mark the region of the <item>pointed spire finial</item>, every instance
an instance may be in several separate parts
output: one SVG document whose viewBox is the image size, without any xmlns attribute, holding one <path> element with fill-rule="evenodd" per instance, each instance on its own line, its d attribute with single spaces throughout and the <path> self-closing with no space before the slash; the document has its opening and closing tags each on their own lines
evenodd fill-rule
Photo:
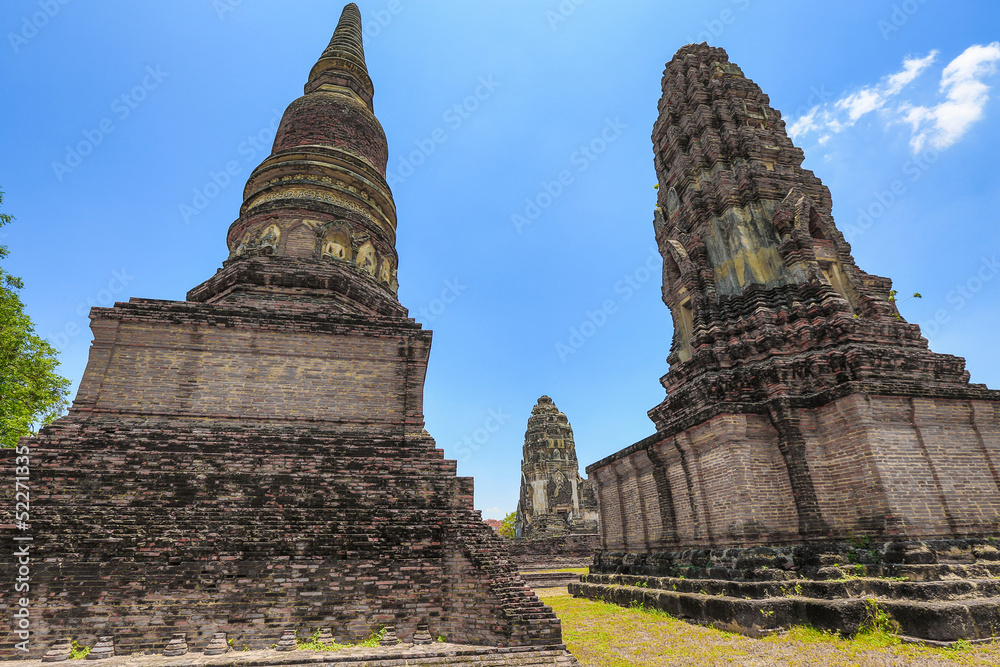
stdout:
<svg viewBox="0 0 1000 667">
<path fill-rule="evenodd" d="M 311 70 L 308 82 L 305 87 L 305 92 L 309 93 L 326 85 L 337 87 L 348 88 L 355 93 L 372 109 L 373 86 L 368 73 L 364 55 L 362 25 L 360 11 L 355 3 L 349 3 L 344 9 L 331 41 Z"/>
<path fill-rule="evenodd" d="M 227 238 L 230 254 L 221 272 L 188 293 L 189 300 L 200 302 L 271 303 L 277 291 L 265 296 L 266 285 L 281 283 L 282 294 L 307 308 L 330 312 L 405 317 L 406 313 L 397 298 L 396 208 L 386 178 L 388 148 L 385 133 L 374 114 L 371 104 L 373 89 L 364 61 L 360 13 L 354 3 L 346 6 L 332 38 L 311 72 L 303 95 L 289 104 L 277 129 L 270 155 L 254 170 L 247 181 L 239 218 L 231 224 Z"/>
</svg>

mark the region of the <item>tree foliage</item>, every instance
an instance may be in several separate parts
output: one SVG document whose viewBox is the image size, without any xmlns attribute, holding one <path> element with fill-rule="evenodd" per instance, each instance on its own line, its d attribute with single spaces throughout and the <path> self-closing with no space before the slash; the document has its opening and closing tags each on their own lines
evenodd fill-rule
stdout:
<svg viewBox="0 0 1000 667">
<path fill-rule="evenodd" d="M 513 539 L 516 537 L 515 532 L 515 528 L 516 512 L 511 512 L 502 520 L 502 524 L 499 533 L 501 536 Z"/>
<path fill-rule="evenodd" d="M 20 278 L 11 275 L 0 265 L 0 447 L 14 447 L 21 436 L 34 434 L 37 430 L 57 417 L 67 406 L 69 381 L 56 373 L 58 362 L 55 349 L 46 341 L 35 334 L 32 322 L 26 314 L 19 296 L 23 283 Z M 0 213 L 0 226 L 8 224 L 14 219 L 8 214 Z M 10 253 L 6 246 L 0 245 L 0 261 Z M 0 205 L 4 199 L 0 190 Z"/>
</svg>

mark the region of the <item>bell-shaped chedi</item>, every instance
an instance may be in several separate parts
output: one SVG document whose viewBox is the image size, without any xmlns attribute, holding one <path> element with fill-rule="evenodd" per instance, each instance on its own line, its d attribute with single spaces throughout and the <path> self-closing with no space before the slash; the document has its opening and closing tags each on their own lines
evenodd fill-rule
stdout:
<svg viewBox="0 0 1000 667">
<path fill-rule="evenodd" d="M 917 326 L 901 319 L 890 297 L 891 281 L 861 271 L 831 216 L 831 194 L 812 173 L 802 168 L 803 153 L 789 140 L 781 114 L 770 106 L 768 98 L 721 50 L 704 44 L 684 46 L 667 66 L 653 140 L 659 186 L 654 228 L 663 261 L 663 298 L 674 320 L 669 372 L 662 379 L 668 398 L 649 412 L 656 434 L 588 468 L 601 498 L 601 528 L 608 551 L 644 551 L 673 548 L 790 544 L 863 535 L 888 539 L 995 535 L 1000 521 L 1000 393 L 971 383 L 962 358 L 932 353 Z"/>
<path fill-rule="evenodd" d="M 596 533 L 598 521 L 597 504 L 591 482 L 580 477 L 572 428 L 565 414 L 558 409 L 549 396 L 541 396 L 532 410 L 525 435 L 521 468 L 521 488 L 515 523 L 516 536 L 520 538 L 537 538 L 576 533 Z"/>
<path fill-rule="evenodd" d="M 213 303 L 294 303 L 298 308 L 364 314 L 406 315 L 397 300 L 396 208 L 385 179 L 388 150 L 385 134 L 373 111 L 373 85 L 367 72 L 362 44 L 361 19 L 355 4 L 347 5 L 331 41 L 310 73 L 303 96 L 291 103 L 282 117 L 270 155 L 253 171 L 246 185 L 239 218 L 230 226 L 227 241 L 230 253 L 221 272 L 189 293 L 188 300 Z"/>
<path fill-rule="evenodd" d="M 191 292 L 186 302 L 135 299 L 90 312 L 94 339 L 86 372 L 70 412 L 21 444 L 31 456 L 31 653 L 15 653 L 10 613 L 0 620 L 0 657 L 37 657 L 69 635 L 86 644 L 97 636 L 113 636 L 119 652 L 160 651 L 178 630 L 186 631 L 188 644 L 204 646 L 217 632 L 253 649 L 270 646 L 290 628 L 331 627 L 341 642 L 362 639 L 388 625 L 406 642 L 422 627 L 457 644 L 558 647 L 545 655 L 565 660 L 558 618 L 524 585 L 500 540 L 473 509 L 473 480 L 460 477 L 425 429 L 421 401 L 432 334 L 410 319 L 396 298 L 395 210 L 384 176 L 387 142 L 372 109 L 372 85 L 365 68 L 358 8 L 346 7 L 332 41 L 312 70 L 305 95 L 288 106 L 270 155 L 250 176 L 241 213 L 229 233 L 230 255 L 217 275 Z M 0 581 L 14 581 L 18 566 L 8 525 L 0 531 Z M 12 469 L 14 450 L 0 450 L 0 461 Z M 0 526 L 14 519 L 0 514 Z"/>
</svg>

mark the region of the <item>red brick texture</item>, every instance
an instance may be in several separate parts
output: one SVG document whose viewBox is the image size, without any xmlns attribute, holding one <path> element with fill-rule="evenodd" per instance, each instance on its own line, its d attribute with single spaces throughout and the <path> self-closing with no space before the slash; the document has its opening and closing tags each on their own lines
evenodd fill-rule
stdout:
<svg viewBox="0 0 1000 667">
<path fill-rule="evenodd" d="M 805 460 L 815 491 L 821 523 L 828 528 L 823 538 L 842 540 L 867 534 L 896 539 L 930 539 L 935 537 L 993 535 L 1000 531 L 1000 497 L 996 473 L 1000 462 L 1000 440 L 995 401 L 852 394 L 821 407 L 796 411 L 803 425 Z M 794 544 L 814 536 L 801 534 L 797 503 L 775 429 L 766 415 L 725 414 L 671 436 L 650 438 L 630 453 L 596 465 L 589 471 L 596 481 L 601 505 L 601 546 L 604 550 L 638 552 L 697 547 Z"/>
</svg>

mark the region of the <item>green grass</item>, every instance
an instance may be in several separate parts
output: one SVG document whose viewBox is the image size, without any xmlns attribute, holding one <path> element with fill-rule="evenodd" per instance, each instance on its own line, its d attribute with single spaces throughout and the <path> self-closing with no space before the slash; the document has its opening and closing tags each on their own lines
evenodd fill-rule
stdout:
<svg viewBox="0 0 1000 667">
<path fill-rule="evenodd" d="M 308 639 L 298 641 L 297 646 L 298 650 L 321 651 L 338 651 L 353 647 L 374 647 L 378 646 L 385 633 L 384 628 L 372 634 L 366 639 L 360 642 L 349 644 L 341 644 L 335 641 L 324 643 L 320 641 L 320 630 L 316 630 Z"/>
<path fill-rule="evenodd" d="M 850 639 L 808 627 L 795 627 L 784 633 L 757 639 L 687 623 L 662 612 L 637 605 L 631 608 L 570 597 L 563 588 L 537 590 L 544 603 L 553 608 L 562 621 L 563 639 L 584 667 L 646 667 L 666 665 L 707 667 L 711 665 L 794 665 L 837 666 L 1000 665 L 1000 644 L 972 644 L 961 642 L 949 648 L 933 648 L 904 643 L 889 631 L 891 620 L 873 603 L 869 608 L 869 622 L 865 631 Z"/>
<path fill-rule="evenodd" d="M 72 640 L 71 645 L 71 651 L 69 657 L 70 660 L 85 659 L 92 649 L 88 646 L 81 646 L 76 640 Z"/>
</svg>

